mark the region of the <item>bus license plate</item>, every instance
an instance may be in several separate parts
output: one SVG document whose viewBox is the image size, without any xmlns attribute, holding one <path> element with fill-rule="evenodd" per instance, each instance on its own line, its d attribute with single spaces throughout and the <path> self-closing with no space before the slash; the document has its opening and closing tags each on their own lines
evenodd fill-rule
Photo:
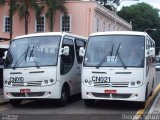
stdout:
<svg viewBox="0 0 160 120">
<path fill-rule="evenodd" d="M 20 89 L 20 93 L 30 93 L 30 89 Z"/>
<path fill-rule="evenodd" d="M 117 90 L 104 90 L 104 93 L 109 94 L 116 94 L 117 92 Z"/>
</svg>

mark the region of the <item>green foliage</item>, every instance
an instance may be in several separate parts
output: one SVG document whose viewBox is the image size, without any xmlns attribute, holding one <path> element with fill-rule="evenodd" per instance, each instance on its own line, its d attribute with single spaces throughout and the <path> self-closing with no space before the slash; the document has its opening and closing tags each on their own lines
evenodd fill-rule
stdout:
<svg viewBox="0 0 160 120">
<path fill-rule="evenodd" d="M 28 14 L 29 16 L 30 12 L 29 14 L 29 9 L 30 9 L 34 10 L 36 17 L 39 17 L 41 13 L 44 8 L 44 6 L 39 6 L 37 2 L 35 1 L 37 0 L 29 0 L 29 4 L 27 1 L 28 0 L 25 0 L 21 1 L 21 4 L 19 4 L 19 9 L 18 10 L 20 18 L 21 19 L 25 18 L 25 15 Z"/>
<path fill-rule="evenodd" d="M 97 1 L 105 7 L 110 10 L 113 11 L 115 10 L 115 6 L 113 10 L 113 5 L 118 5 L 116 6 L 120 5 L 120 0 L 95 0 Z"/>
<path fill-rule="evenodd" d="M 47 10 L 46 17 L 48 18 L 49 22 L 49 27 L 50 31 L 54 31 L 53 30 L 54 23 L 55 15 L 58 10 L 65 14 L 67 14 L 67 9 L 64 5 L 64 4 L 66 0 L 42 0 L 46 5 L 47 6 Z"/>
<path fill-rule="evenodd" d="M 140 4 L 133 5 L 129 7 L 123 7 L 121 11 L 118 12 L 118 15 L 126 20 L 126 21 L 131 22 L 132 22 L 133 28 L 133 30 L 143 31 L 148 28 L 159 28 L 160 26 L 160 19 L 158 13 L 158 9 L 154 9 L 153 7 L 148 4 L 144 3 L 138 3 Z"/>
<path fill-rule="evenodd" d="M 118 13 L 118 15 L 124 19 L 128 22 L 132 22 L 132 26 L 134 31 L 144 31 L 148 28 L 152 28 L 157 29 L 157 31 L 153 31 L 149 30 L 147 32 L 156 42 L 156 46 L 160 46 L 160 23 L 159 10 L 154 8 L 150 5 L 145 3 L 138 3 L 138 4 L 130 6 L 131 7 L 123 7 Z"/>
<path fill-rule="evenodd" d="M 5 0 L 0 0 L 0 5 L 3 5 L 5 2 Z"/>
<path fill-rule="evenodd" d="M 13 25 L 13 17 L 16 12 L 18 8 L 18 5 L 16 4 L 16 0 L 10 0 L 9 9 L 9 15 L 11 23 L 9 24 L 11 24 L 10 29 L 10 39 L 12 39 Z"/>
<path fill-rule="evenodd" d="M 21 2 L 18 7 L 19 7 L 18 10 L 18 14 L 19 12 L 20 19 L 25 19 L 25 34 L 28 34 L 28 23 L 30 19 L 30 14 L 29 9 L 32 9 L 34 12 L 36 16 L 36 17 L 38 21 L 38 17 L 42 14 L 41 13 L 44 8 L 44 6 L 43 5 L 39 5 L 36 1 L 37 0 L 28 0 L 30 1 L 26 0 L 25 0 L 21 1 Z"/>
</svg>

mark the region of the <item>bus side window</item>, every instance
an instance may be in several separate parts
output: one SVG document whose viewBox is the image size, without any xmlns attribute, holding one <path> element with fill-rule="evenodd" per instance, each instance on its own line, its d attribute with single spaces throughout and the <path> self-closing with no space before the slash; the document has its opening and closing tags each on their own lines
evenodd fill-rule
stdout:
<svg viewBox="0 0 160 120">
<path fill-rule="evenodd" d="M 72 39 L 64 38 L 62 45 L 62 48 L 64 48 L 64 46 L 68 46 L 69 48 L 69 55 L 68 56 L 62 55 L 61 56 L 61 70 L 60 71 L 61 75 L 67 74 L 71 69 L 73 67 L 74 61 L 74 56 L 75 58 L 74 51 L 74 43 Z"/>
<path fill-rule="evenodd" d="M 80 39 L 76 39 L 75 41 L 76 55 L 77 60 L 78 64 L 81 64 L 83 59 L 83 57 L 79 56 L 79 51 L 80 47 L 85 47 L 85 41 L 84 41 Z"/>
</svg>

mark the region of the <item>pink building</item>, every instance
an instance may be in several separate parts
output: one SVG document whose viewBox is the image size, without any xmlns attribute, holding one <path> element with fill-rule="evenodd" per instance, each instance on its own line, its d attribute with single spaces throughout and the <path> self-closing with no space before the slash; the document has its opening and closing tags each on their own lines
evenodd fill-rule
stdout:
<svg viewBox="0 0 160 120">
<path fill-rule="evenodd" d="M 71 33 L 80 35 L 88 37 L 90 33 L 102 31 L 124 30 L 132 30 L 132 26 L 113 12 L 107 9 L 93 0 L 68 0 L 65 4 L 68 10 L 68 14 L 66 19 L 62 13 L 58 12 L 57 11 L 54 24 L 54 28 L 53 28 L 55 32 L 62 31 L 71 32 Z M 47 18 L 45 17 L 46 9 L 47 8 L 45 8 L 41 15 L 40 22 L 37 22 L 36 19 L 34 12 L 30 10 L 29 30 L 29 33 L 45 32 L 49 32 L 49 27 Z M 10 25 L 9 18 L 9 5 L 6 3 L 5 5 L 1 5 L 0 8 L 0 36 L 1 36 L 9 38 Z M 25 34 L 24 21 L 24 19 L 20 20 L 18 14 L 19 13 L 16 13 L 13 18 L 13 37 L 20 35 Z"/>
</svg>

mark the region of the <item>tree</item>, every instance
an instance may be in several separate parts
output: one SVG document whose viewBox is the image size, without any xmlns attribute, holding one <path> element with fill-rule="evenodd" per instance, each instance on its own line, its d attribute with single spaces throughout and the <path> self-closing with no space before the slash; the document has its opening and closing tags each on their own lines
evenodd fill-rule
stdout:
<svg viewBox="0 0 160 120">
<path fill-rule="evenodd" d="M 65 14 L 67 14 L 67 9 L 64 5 L 64 4 L 66 0 L 42 0 L 46 5 L 48 9 L 47 10 L 46 17 L 48 18 L 49 22 L 49 29 L 52 33 L 54 26 L 55 15 L 58 10 Z"/>
<path fill-rule="evenodd" d="M 10 41 L 12 39 L 13 29 L 13 17 L 16 12 L 18 8 L 18 5 L 16 4 L 16 0 L 9 0 L 9 4 L 10 8 L 9 6 L 9 11 L 10 25 Z"/>
<path fill-rule="evenodd" d="M 5 0 L 0 0 L 0 5 L 3 5 L 5 2 Z"/>
<path fill-rule="evenodd" d="M 44 7 L 45 6 L 39 6 L 37 2 L 35 1 L 37 0 L 22 0 L 19 5 L 19 9 L 18 10 L 20 18 L 21 19 L 23 19 L 24 17 L 25 21 L 25 34 L 28 34 L 28 25 L 30 17 L 30 14 L 29 9 L 35 10 L 34 11 L 37 19 L 38 21 L 38 18 L 40 15 Z"/>
<path fill-rule="evenodd" d="M 144 31 L 148 28 L 153 28 L 158 30 L 156 31 L 147 31 L 148 34 L 155 40 L 156 44 L 156 46 L 160 46 L 160 23 L 159 10 L 154 8 L 150 5 L 145 3 L 138 3 L 138 4 L 127 7 L 123 7 L 118 13 L 118 15 L 124 19 L 128 22 L 131 22 L 132 23 L 132 27 L 134 31 Z"/>
<path fill-rule="evenodd" d="M 112 11 L 115 11 L 116 9 L 114 5 L 118 6 L 120 4 L 120 0 L 95 0 L 97 1 L 101 4 L 108 9 Z"/>
</svg>

